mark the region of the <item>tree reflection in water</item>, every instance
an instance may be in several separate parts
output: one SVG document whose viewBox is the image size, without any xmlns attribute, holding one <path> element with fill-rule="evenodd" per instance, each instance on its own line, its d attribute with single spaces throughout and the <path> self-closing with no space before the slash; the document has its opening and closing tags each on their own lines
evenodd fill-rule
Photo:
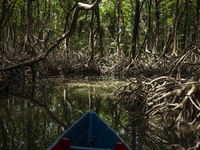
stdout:
<svg viewBox="0 0 200 150">
<path fill-rule="evenodd" d="M 114 92 L 115 88 L 125 83 L 124 81 L 110 81 L 88 80 L 69 80 L 53 79 L 37 83 L 34 85 L 28 85 L 25 87 L 18 87 L 7 93 L 1 93 L 0 106 L 0 149 L 27 149 L 31 150 L 47 149 L 61 134 L 90 109 L 92 109 L 107 123 L 111 126 L 132 149 L 170 149 L 174 147 L 174 149 L 192 146 L 194 146 L 194 142 L 186 142 L 189 137 L 175 130 L 173 131 L 159 130 L 151 126 L 146 126 L 138 130 L 139 122 L 132 122 L 125 110 L 120 106 L 113 103 L 113 98 L 110 93 Z M 189 141 L 195 141 L 193 139 Z"/>
</svg>

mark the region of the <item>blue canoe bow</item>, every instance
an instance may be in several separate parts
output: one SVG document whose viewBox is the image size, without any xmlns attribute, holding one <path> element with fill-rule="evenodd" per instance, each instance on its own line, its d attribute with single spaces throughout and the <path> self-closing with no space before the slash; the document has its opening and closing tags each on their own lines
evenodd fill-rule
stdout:
<svg viewBox="0 0 200 150">
<path fill-rule="evenodd" d="M 93 110 L 91 110 L 84 115 L 75 123 L 60 136 L 48 149 L 49 150 L 55 149 L 54 147 L 57 143 L 63 139 L 67 138 L 69 141 L 70 149 L 79 150 L 112 150 L 116 149 L 116 144 L 119 143 L 123 144 L 126 148 L 127 150 L 131 150 L 125 142 L 115 133 L 113 129 L 106 124 Z"/>
</svg>

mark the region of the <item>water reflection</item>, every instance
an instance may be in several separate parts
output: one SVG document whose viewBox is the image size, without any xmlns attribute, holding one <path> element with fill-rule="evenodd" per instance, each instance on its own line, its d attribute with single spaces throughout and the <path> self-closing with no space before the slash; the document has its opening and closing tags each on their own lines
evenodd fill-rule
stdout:
<svg viewBox="0 0 200 150">
<path fill-rule="evenodd" d="M 116 130 L 119 134 L 126 134 L 125 130 L 119 127 L 119 126 L 115 120 L 116 117 L 120 117 L 120 109 L 116 115 L 115 112 L 115 107 L 109 94 L 115 89 L 111 86 L 118 86 L 118 84 L 123 84 L 126 82 L 115 82 L 107 81 L 109 82 L 97 81 L 77 81 L 57 80 L 53 79 L 38 83 L 34 86 L 28 85 L 25 87 L 18 87 L 7 93 L 1 95 L 0 106 L 0 112 L 1 110 L 0 119 L 0 149 L 45 149 L 49 147 L 58 136 L 59 136 L 69 127 L 84 114 L 90 109 L 92 109 L 104 119 L 112 128 Z M 128 118 L 127 116 L 124 118 Z"/>
<path fill-rule="evenodd" d="M 47 149 L 61 134 L 90 109 L 92 109 L 121 136 L 121 137 L 133 150 L 138 149 L 171 149 L 172 145 L 175 140 L 170 140 L 175 134 L 170 131 L 163 131 L 147 126 L 146 127 L 138 130 L 139 122 L 132 122 L 125 111 L 121 107 L 117 107 L 113 102 L 113 98 L 109 95 L 116 89 L 114 88 L 126 83 L 126 81 L 110 81 L 88 80 L 71 80 L 51 79 L 32 85 L 28 85 L 25 87 L 20 87 L 14 88 L 8 93 L 1 93 L 0 106 L 0 149 L 26 149 L 31 150 Z M 182 146 L 183 143 L 179 141 L 177 146 Z M 171 142 L 165 142 L 167 140 Z"/>
</svg>

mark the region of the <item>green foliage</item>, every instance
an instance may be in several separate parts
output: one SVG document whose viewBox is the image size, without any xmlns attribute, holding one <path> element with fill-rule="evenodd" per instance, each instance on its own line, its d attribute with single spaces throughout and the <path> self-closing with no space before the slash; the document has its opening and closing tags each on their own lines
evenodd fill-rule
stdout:
<svg viewBox="0 0 200 150">
<path fill-rule="evenodd" d="M 0 39 L 1 45 L 4 49 L 4 51 L 15 56 L 15 53 L 21 54 L 23 50 L 23 47 L 26 34 L 28 34 L 28 44 L 33 46 L 37 39 L 45 40 L 47 37 L 49 30 L 50 32 L 49 39 L 45 46 L 41 42 L 40 47 L 41 51 L 52 43 L 61 35 L 70 28 L 70 24 L 74 9 L 72 10 L 76 3 L 76 1 L 66 1 L 62 0 L 46 1 L 41 0 L 31 1 L 18 0 L 15 2 L 8 0 L 5 5 L 8 5 L 7 9 L 3 10 L 3 1 L 0 5 L 1 10 L 0 15 L 4 15 L 1 23 L 1 27 L 5 23 L 7 24 L 0 29 Z M 102 0 L 99 6 L 100 26 L 103 38 L 103 47 L 112 46 L 116 41 L 118 33 L 118 0 L 106 1 L 108 0 Z M 121 24 L 123 31 L 122 33 L 120 46 L 124 52 L 128 57 L 133 35 L 132 34 L 134 26 L 135 6 L 135 1 L 131 0 L 123 0 L 121 3 L 122 17 Z M 176 0 L 163 0 L 159 2 L 159 25 L 160 52 L 162 49 L 163 43 L 165 43 L 168 36 L 173 30 L 176 8 Z M 141 9 L 139 29 L 139 37 L 137 42 L 139 46 L 144 42 L 145 36 L 145 32 L 149 29 L 152 39 L 152 44 L 155 45 L 156 25 L 156 3 L 152 0 L 150 5 L 150 1 L 140 0 L 141 4 L 144 3 Z M 89 45 L 90 25 L 90 19 L 91 11 L 87 11 L 81 10 L 77 22 L 76 30 L 70 40 L 70 47 L 74 52 L 86 46 Z M 182 19 L 177 31 L 178 35 L 178 43 L 182 40 L 185 21 L 187 21 L 186 25 L 186 39 L 193 32 L 196 16 L 196 9 L 197 5 L 196 1 L 188 0 L 188 4 L 186 6 L 185 1 L 180 1 L 178 6 L 179 10 L 178 19 Z M 94 14 L 94 35 L 97 40 L 96 50 L 99 46 L 99 35 L 97 31 L 97 18 Z M 28 14 L 28 2 L 30 2 L 30 14 Z M 147 35 L 147 39 L 149 40 L 150 35 Z M 149 5 L 150 9 L 151 15 L 149 15 Z M 151 26 L 148 25 L 149 21 L 151 22 Z M 91 1 L 87 3 L 91 3 Z"/>
</svg>

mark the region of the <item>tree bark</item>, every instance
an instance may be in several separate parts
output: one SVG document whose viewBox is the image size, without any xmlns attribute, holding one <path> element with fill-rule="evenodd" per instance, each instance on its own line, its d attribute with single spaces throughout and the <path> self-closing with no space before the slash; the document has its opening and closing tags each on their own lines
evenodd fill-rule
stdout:
<svg viewBox="0 0 200 150">
<path fill-rule="evenodd" d="M 181 47 L 181 49 L 184 49 L 186 44 L 186 36 L 187 28 L 188 16 L 187 18 L 188 14 L 188 0 L 185 0 L 186 9 L 185 18 L 183 32 L 182 43 L 183 43 Z"/>
<path fill-rule="evenodd" d="M 31 0 L 27 0 L 27 16 L 28 20 L 26 28 L 25 36 L 24 39 L 25 37 L 24 41 L 24 45 L 23 50 L 24 52 L 28 52 L 27 46 L 28 44 L 29 39 L 29 35 L 31 24 Z"/>
<path fill-rule="evenodd" d="M 81 34 L 80 39 L 84 38 L 86 25 L 88 13 L 88 12 L 87 10 L 84 20 L 84 24 L 83 25 Z"/>
<path fill-rule="evenodd" d="M 121 26 L 121 0 L 118 0 L 118 30 L 117 43 L 117 47 L 118 57 L 121 57 L 121 52 L 120 48 L 121 36 L 122 31 Z"/>
<path fill-rule="evenodd" d="M 178 24 L 178 16 L 179 10 L 178 6 L 179 4 L 179 0 L 177 0 L 176 5 L 176 9 L 175 18 L 174 22 L 175 20 L 174 27 L 174 45 L 172 53 L 172 55 L 178 55 L 176 54 L 177 44 L 177 30 L 178 26 L 177 28 Z"/>
<path fill-rule="evenodd" d="M 150 0 L 149 3 L 148 9 L 149 13 L 148 15 L 149 15 L 148 25 L 149 35 L 149 42 L 148 40 L 149 46 L 149 50 L 151 53 L 153 48 L 152 39 L 152 29 L 151 16 L 151 9 L 152 1 Z"/>
<path fill-rule="evenodd" d="M 91 56 L 89 60 L 88 61 L 87 65 L 89 66 L 89 65 L 94 59 L 94 41 L 93 36 L 94 38 L 93 33 L 93 24 L 94 12 L 92 9 L 91 13 L 90 22 L 90 31 L 89 40 L 89 44 L 91 48 Z"/>
<path fill-rule="evenodd" d="M 199 0 L 196 0 L 197 6 L 196 5 L 196 10 L 195 23 L 193 31 L 195 34 L 193 34 L 192 39 L 192 41 L 194 41 L 198 39 L 198 32 L 194 32 L 197 30 L 199 22 L 199 14 L 200 8 L 200 4 Z"/>
<path fill-rule="evenodd" d="M 138 34 L 139 23 L 140 13 L 139 9 L 140 5 L 140 0 L 136 0 L 136 5 L 135 18 L 133 32 L 133 33 L 132 37 L 133 35 L 132 40 L 131 50 L 130 59 L 130 63 L 133 62 L 136 55 L 136 42 Z"/>
<path fill-rule="evenodd" d="M 72 8 L 71 9 L 70 0 L 67 1 L 68 5 L 68 10 L 69 10 L 66 16 L 66 17 L 65 21 L 66 19 L 64 30 L 64 34 L 66 32 L 67 28 L 69 29 L 70 28 L 70 24 L 72 16 L 72 15 L 71 11 L 75 9 L 76 5 Z M 67 58 L 69 57 L 69 53 L 70 41 L 70 37 L 67 41 L 67 39 L 65 39 L 65 50 L 66 50 L 64 54 L 65 54 Z"/>
<path fill-rule="evenodd" d="M 9 20 L 13 12 L 15 5 L 15 4 L 17 0 L 14 0 L 16 1 L 10 3 L 9 5 L 7 0 L 3 0 L 2 5 L 0 19 L 0 41 L 2 41 L 3 37 L 2 30 L 5 26 Z M 4 53 L 4 43 L 2 43 L 4 42 L 0 43 L 1 44 L 3 45 L 0 45 L 0 52 L 2 56 Z M 12 7 L 11 11 L 9 13 L 10 8 L 8 7 Z"/>
<path fill-rule="evenodd" d="M 155 48 L 155 52 L 157 55 L 159 48 L 159 27 L 160 23 L 159 18 L 160 20 L 159 15 L 159 6 L 160 0 L 158 3 L 158 0 L 155 0 L 156 4 L 156 39 Z"/>
<path fill-rule="evenodd" d="M 100 23 L 99 11 L 99 7 L 98 7 L 95 12 L 95 14 L 97 18 L 97 29 L 99 36 L 99 46 L 100 58 L 103 57 L 103 52 L 102 39 L 102 29 Z"/>
<path fill-rule="evenodd" d="M 176 12 L 174 21 L 173 26 L 173 27 L 172 31 L 167 40 L 164 46 L 163 51 L 160 57 L 159 56 L 159 60 L 163 55 L 167 53 L 171 43 L 172 43 L 173 39 L 174 39 L 174 44 L 175 44 L 172 52 L 172 55 L 175 54 L 175 51 L 177 47 L 177 39 L 175 39 L 173 38 L 176 38 L 177 34 L 178 33 L 176 33 L 182 19 L 182 18 L 187 6 L 185 2 L 185 6 L 179 18 L 178 16 L 180 8 L 178 7 L 179 1 L 180 0 L 177 0 L 176 3 Z"/>
</svg>

